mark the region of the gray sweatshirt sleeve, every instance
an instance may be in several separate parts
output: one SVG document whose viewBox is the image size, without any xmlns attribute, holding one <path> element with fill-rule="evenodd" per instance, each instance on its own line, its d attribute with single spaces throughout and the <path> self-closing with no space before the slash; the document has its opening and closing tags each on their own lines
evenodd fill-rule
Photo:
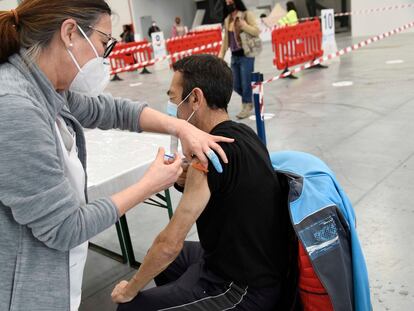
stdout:
<svg viewBox="0 0 414 311">
<path fill-rule="evenodd" d="M 2 204 L 10 208 L 16 222 L 29 227 L 35 237 L 49 247 L 62 251 L 67 251 L 89 239 L 114 224 L 118 219 L 117 208 L 109 198 L 97 200 L 85 206 L 82 206 L 64 173 L 57 151 L 59 147 L 54 134 L 54 128 L 47 119 L 43 111 L 32 104 L 30 100 L 22 97 L 10 96 L 0 96 L 0 200 Z"/>
<path fill-rule="evenodd" d="M 99 128 L 104 130 L 111 129 L 116 129 L 127 130 L 135 132 L 141 132 L 139 121 L 140 115 L 142 111 L 147 105 L 143 103 L 135 102 L 127 99 L 119 98 L 115 98 L 109 94 L 104 94 L 97 97 L 90 97 L 70 91 L 66 93 L 70 111 L 72 114 L 81 124 L 84 128 Z"/>
</svg>

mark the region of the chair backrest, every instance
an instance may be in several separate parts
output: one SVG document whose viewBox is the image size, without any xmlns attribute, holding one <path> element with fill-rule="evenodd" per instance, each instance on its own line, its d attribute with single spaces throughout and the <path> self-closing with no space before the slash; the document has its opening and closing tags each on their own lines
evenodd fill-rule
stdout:
<svg viewBox="0 0 414 311">
<path fill-rule="evenodd" d="M 354 210 L 350 201 L 336 179 L 335 175 L 323 161 L 316 157 L 307 153 L 291 151 L 284 151 L 270 154 L 271 160 L 273 165 L 277 171 L 287 175 L 289 187 L 289 210 L 291 221 L 297 236 L 309 257 L 316 274 L 324 285 L 328 293 L 334 309 L 355 310 L 371 310 L 370 289 L 366 264 L 356 230 Z"/>
</svg>

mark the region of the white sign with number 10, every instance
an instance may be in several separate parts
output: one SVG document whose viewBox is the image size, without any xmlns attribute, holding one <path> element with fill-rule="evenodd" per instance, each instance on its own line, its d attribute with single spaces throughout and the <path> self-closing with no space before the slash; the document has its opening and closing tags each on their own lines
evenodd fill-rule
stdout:
<svg viewBox="0 0 414 311">
<path fill-rule="evenodd" d="M 322 31 L 322 33 L 323 36 L 327 35 L 331 35 L 335 33 L 335 23 L 334 10 L 332 9 L 323 9 L 325 10 L 321 10 Z"/>
<path fill-rule="evenodd" d="M 321 11 L 322 31 L 322 48 L 324 51 L 324 56 L 337 52 L 337 47 L 335 37 L 335 18 L 333 9 L 326 9 Z M 332 61 L 327 61 L 322 64 L 327 65 Z M 341 60 L 337 58 L 333 61 L 338 62 Z"/>
</svg>

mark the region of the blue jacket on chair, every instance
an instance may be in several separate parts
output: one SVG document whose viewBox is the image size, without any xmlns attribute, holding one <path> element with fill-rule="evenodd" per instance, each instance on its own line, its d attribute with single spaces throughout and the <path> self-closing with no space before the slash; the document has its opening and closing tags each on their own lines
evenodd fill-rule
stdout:
<svg viewBox="0 0 414 311">
<path fill-rule="evenodd" d="M 367 268 L 361 246 L 357 235 L 356 228 L 355 214 L 350 201 L 338 183 L 333 173 L 324 162 L 312 155 L 306 153 L 291 151 L 275 152 L 270 155 L 272 163 L 277 172 L 287 177 L 289 188 L 289 209 L 292 224 L 298 238 L 302 243 L 309 256 L 313 267 L 321 282 L 324 286 L 336 311 L 368 311 L 372 310 Z"/>
</svg>

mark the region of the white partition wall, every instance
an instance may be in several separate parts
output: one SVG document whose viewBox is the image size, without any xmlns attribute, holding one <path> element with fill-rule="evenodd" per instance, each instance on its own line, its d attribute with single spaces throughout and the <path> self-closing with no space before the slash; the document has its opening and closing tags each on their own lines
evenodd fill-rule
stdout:
<svg viewBox="0 0 414 311">
<path fill-rule="evenodd" d="M 408 9 L 401 9 L 363 15 L 356 15 L 352 16 L 352 36 L 367 36 L 379 34 L 393 29 L 407 23 L 414 21 L 414 8 L 410 8 Z M 356 11 L 371 8 L 378 8 L 391 6 L 405 4 L 414 4 L 414 0 L 352 0 L 351 5 L 352 11 Z"/>
<path fill-rule="evenodd" d="M 112 22 L 113 22 L 112 32 L 114 37 L 118 39 L 123 30 L 121 25 L 128 24 L 135 24 L 132 19 L 132 13 L 130 9 L 130 0 L 106 0 L 106 1 L 111 8 L 113 12 Z"/>
<path fill-rule="evenodd" d="M 141 25 L 140 21 L 142 16 L 151 16 L 156 21 L 158 25 L 164 33 L 165 37 L 169 38 L 171 34 L 171 28 L 174 22 L 175 16 L 180 16 L 183 23 L 190 29 L 196 12 L 196 3 L 192 0 L 130 0 L 132 4 L 133 17 L 136 25 L 136 31 L 146 38 L 148 29 L 141 29 Z M 117 1 L 119 0 L 112 0 Z"/>
</svg>

